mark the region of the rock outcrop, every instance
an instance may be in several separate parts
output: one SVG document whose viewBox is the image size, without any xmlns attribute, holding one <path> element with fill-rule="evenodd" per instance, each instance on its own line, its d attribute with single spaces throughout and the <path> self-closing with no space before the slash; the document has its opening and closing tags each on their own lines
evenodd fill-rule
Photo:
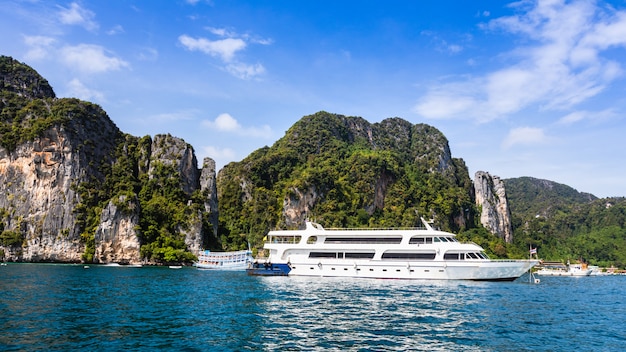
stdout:
<svg viewBox="0 0 626 352">
<path fill-rule="evenodd" d="M 513 238 L 510 207 L 509 207 L 504 182 L 497 176 L 493 176 L 486 172 L 480 171 L 475 173 L 474 182 L 476 205 L 481 208 L 481 213 L 480 220 L 483 226 L 493 233 L 502 238 L 508 243 L 512 242 Z"/>
<path fill-rule="evenodd" d="M 100 223 L 96 231 L 94 261 L 101 263 L 137 264 L 141 262 L 140 251 L 141 244 L 135 230 L 138 223 L 139 214 L 138 209 L 133 209 L 129 212 L 120 210 L 113 201 L 110 201 L 103 211 L 100 217 Z M 125 196 L 121 196 L 118 202 L 127 203 L 131 209 L 139 202 L 135 199 L 128 200 Z"/>
<path fill-rule="evenodd" d="M 137 143 L 138 138 L 123 134 L 99 106 L 76 99 L 57 99 L 48 82 L 27 66 L 4 56 L 0 58 L 0 109 L 2 113 L 0 127 L 0 260 L 40 262 L 80 262 L 87 258 L 97 263 L 130 263 L 150 262 L 151 258 L 142 258 L 140 250 L 148 239 L 141 237 L 140 230 L 142 211 L 138 197 L 142 184 L 154 176 L 155 164 L 172 166 L 188 204 L 189 220 L 177 230 L 183 235 L 188 252 L 197 253 L 204 245 L 208 236 L 217 236 L 217 196 L 215 190 L 215 163 L 210 159 L 205 159 L 202 171 L 198 167 L 193 148 L 181 139 L 166 135 L 156 135 L 153 140 L 146 138 L 150 143 Z M 203 207 L 192 206 L 192 199 L 197 202 L 196 190 L 205 195 Z M 213 228 L 207 234 L 204 218 L 209 217 Z M 115 175 L 116 166 L 125 176 Z"/>
<path fill-rule="evenodd" d="M 218 200 L 216 180 L 216 164 L 214 160 L 210 158 L 204 158 L 199 181 L 200 189 L 205 200 L 205 214 L 208 214 L 208 219 L 212 226 L 212 234 L 217 238 L 218 224 Z"/>
<path fill-rule="evenodd" d="M 78 219 L 75 209 L 80 202 L 77 189 L 80 184 L 92 178 L 102 180 L 103 176 L 94 165 L 100 161 L 105 160 L 113 148 L 120 132 L 101 109 L 89 104 L 79 105 L 77 111 L 88 116 L 87 120 L 82 122 L 71 120 L 65 125 L 54 125 L 32 140 L 21 143 L 12 152 L 0 146 L 0 207 L 4 212 L 4 231 L 18 232 L 24 240 L 20 246 L 12 246 L 5 250 L 5 256 L 10 260 L 79 262 L 85 246 L 80 237 L 80 228 L 76 226 Z"/>
</svg>

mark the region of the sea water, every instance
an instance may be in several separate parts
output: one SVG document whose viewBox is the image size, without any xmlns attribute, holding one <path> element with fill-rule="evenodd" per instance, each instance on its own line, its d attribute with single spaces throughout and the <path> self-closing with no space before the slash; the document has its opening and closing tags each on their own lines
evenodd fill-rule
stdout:
<svg viewBox="0 0 626 352">
<path fill-rule="evenodd" d="M 71 265 L 11 264 L 0 267 L 0 351 L 374 351 L 617 351 L 626 349 L 626 305 L 623 301 L 626 290 L 626 276 L 570 277 L 542 277 L 540 284 L 530 284 L 527 276 L 512 282 L 428 281 L 359 279 L 276 277 L 249 277 L 243 272 L 225 272 L 184 268 L 179 270 L 151 267 L 138 268 Z"/>
</svg>

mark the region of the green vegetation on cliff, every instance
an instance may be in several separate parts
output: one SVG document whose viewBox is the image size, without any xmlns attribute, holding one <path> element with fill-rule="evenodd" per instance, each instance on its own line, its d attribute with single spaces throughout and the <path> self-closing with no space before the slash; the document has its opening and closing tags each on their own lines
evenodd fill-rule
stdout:
<svg viewBox="0 0 626 352">
<path fill-rule="evenodd" d="M 263 236 L 270 229 L 300 226 L 305 218 L 315 219 L 327 227 L 402 226 L 415 226 L 420 224 L 419 217 L 434 218 L 437 226 L 454 232 L 477 227 L 474 217 L 476 211 L 471 197 L 472 187 L 464 161 L 450 157 L 447 141 L 441 132 L 430 126 L 421 124 L 413 125 L 403 119 L 393 118 L 372 125 L 361 118 L 320 112 L 301 118 L 275 145 L 257 150 L 241 162 L 228 164 L 218 175 L 219 208 L 222 242 L 229 249 L 243 248 L 249 240 L 254 246 L 259 247 Z"/>
<path fill-rule="evenodd" d="M 141 245 L 141 257 L 157 263 L 192 262 L 197 258 L 186 248 L 184 231 L 189 227 L 188 219 L 202 208 L 203 201 L 199 190 L 189 197 L 183 192 L 179 172 L 172 166 L 157 162 L 152 167 L 152 174 L 147 173 L 148 156 L 152 141 L 148 136 L 141 138 L 125 135 L 124 140 L 119 143 L 112 159 L 116 161 L 106 168 L 104 185 L 100 185 L 96 180 L 81 184 L 79 189 L 83 201 L 77 208 L 85 218 L 83 237 L 88 246 L 84 259 L 89 262 L 93 253 L 90 246 L 94 239 L 96 228 L 100 222 L 100 212 L 111 201 L 120 210 L 129 214 L 136 214 L 139 220 L 136 229 Z"/>
<path fill-rule="evenodd" d="M 568 186 L 549 181 L 526 177 L 504 180 L 511 209 L 515 243 L 521 248 L 530 244 L 538 248 L 539 256 L 547 260 L 565 261 L 582 259 L 596 265 L 605 266 L 614 265 L 620 267 L 626 266 L 626 199 L 618 198 L 598 199 L 594 196 L 586 193 L 581 193 Z"/>
</svg>

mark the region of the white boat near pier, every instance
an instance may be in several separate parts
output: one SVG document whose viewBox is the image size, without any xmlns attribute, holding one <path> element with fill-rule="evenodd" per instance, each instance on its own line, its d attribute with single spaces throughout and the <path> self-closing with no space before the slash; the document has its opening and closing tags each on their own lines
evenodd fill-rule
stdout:
<svg viewBox="0 0 626 352">
<path fill-rule="evenodd" d="M 578 277 L 589 276 L 593 273 L 593 268 L 589 268 L 587 264 L 581 263 L 570 264 L 569 260 L 566 265 L 561 263 L 553 264 L 544 264 L 541 269 L 537 270 L 535 273 L 536 275 L 549 276 L 571 276 Z"/>
<path fill-rule="evenodd" d="M 224 252 L 213 252 L 209 250 L 205 250 L 198 255 L 198 262 L 194 265 L 200 269 L 232 270 L 245 270 L 253 261 L 252 252 L 251 250 L 247 250 Z"/>
</svg>

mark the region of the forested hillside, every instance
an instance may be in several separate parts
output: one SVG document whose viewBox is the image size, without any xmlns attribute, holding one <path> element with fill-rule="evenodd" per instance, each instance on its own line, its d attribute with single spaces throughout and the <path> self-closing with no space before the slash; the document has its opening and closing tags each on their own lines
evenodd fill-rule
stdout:
<svg viewBox="0 0 626 352">
<path fill-rule="evenodd" d="M 217 176 L 222 243 L 230 249 L 246 246 L 246 238 L 255 246 L 260 246 L 262 237 L 272 228 L 294 228 L 303 225 L 305 218 L 315 219 L 327 227 L 400 226 L 415 226 L 420 224 L 419 217 L 434 218 L 436 226 L 453 231 L 459 231 L 477 227 L 475 216 L 476 212 L 472 196 L 472 185 L 467 168 L 462 159 L 452 158 L 445 135 L 433 127 L 423 124 L 412 124 L 396 117 L 372 124 L 359 117 L 350 117 L 323 112 L 301 118 L 273 146 L 259 149 L 240 162 L 227 165 Z"/>
<path fill-rule="evenodd" d="M 626 198 L 614 198 L 600 199 L 588 193 L 581 193 L 568 186 L 549 181 L 526 177 L 504 180 L 513 218 L 514 241 L 520 247 L 531 245 L 538 247 L 539 256 L 544 259 L 563 261 L 580 259 L 603 266 L 614 265 L 620 267 L 626 266 Z"/>
</svg>

